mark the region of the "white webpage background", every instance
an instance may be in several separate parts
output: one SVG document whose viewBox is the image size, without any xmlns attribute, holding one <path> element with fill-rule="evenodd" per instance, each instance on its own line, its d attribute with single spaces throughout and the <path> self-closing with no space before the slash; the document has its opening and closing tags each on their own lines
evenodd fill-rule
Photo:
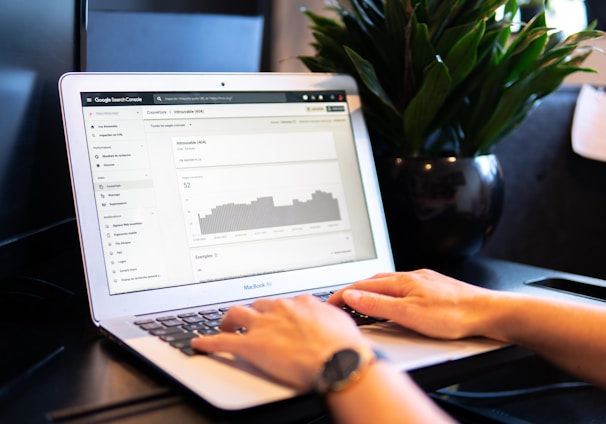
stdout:
<svg viewBox="0 0 606 424">
<path fill-rule="evenodd" d="M 308 104 L 221 105 L 84 107 L 88 141 L 110 293 L 114 294 L 338 263 L 375 257 L 347 113 L 326 113 L 324 108 L 310 108 Z M 331 194 L 337 200 L 341 215 L 338 221 L 216 234 L 205 237 L 196 230 L 198 217 L 212 213 L 212 207 L 233 203 L 249 204 L 259 198 L 271 196 L 277 206 L 299 201 L 308 201 L 310 194 L 317 190 Z M 246 115 L 238 119 L 226 118 L 234 115 Z"/>
</svg>

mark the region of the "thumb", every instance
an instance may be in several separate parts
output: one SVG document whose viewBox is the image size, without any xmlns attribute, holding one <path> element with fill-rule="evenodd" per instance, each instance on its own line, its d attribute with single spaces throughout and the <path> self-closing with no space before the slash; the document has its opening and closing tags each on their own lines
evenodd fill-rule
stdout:
<svg viewBox="0 0 606 424">
<path fill-rule="evenodd" d="M 393 298 L 393 297 L 371 292 L 351 289 L 343 292 L 343 299 L 345 303 L 355 310 L 363 314 L 379 318 L 394 319 L 397 317 L 397 299 Z"/>
</svg>

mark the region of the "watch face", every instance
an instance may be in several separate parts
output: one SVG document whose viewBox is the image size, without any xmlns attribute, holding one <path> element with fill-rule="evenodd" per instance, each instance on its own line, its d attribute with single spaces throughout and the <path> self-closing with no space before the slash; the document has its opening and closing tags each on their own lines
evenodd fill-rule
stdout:
<svg viewBox="0 0 606 424">
<path fill-rule="evenodd" d="M 360 368 L 360 355 L 356 350 L 350 349 L 345 349 L 335 353 L 331 359 L 326 364 L 322 376 L 327 387 L 334 390 L 341 384 L 349 381 L 352 376 Z"/>
</svg>

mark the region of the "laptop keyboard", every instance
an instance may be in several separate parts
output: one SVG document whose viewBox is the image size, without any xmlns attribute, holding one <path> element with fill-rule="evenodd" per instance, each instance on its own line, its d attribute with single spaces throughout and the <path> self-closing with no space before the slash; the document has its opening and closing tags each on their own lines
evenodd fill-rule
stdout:
<svg viewBox="0 0 606 424">
<path fill-rule="evenodd" d="M 134 322 L 135 325 L 166 342 L 173 347 L 190 356 L 202 353 L 191 348 L 190 343 L 191 339 L 195 338 L 201 335 L 212 335 L 220 332 L 220 323 L 223 316 L 229 308 L 220 308 L 173 315 L 168 315 L 153 319 L 138 320 Z M 367 325 L 383 320 L 362 314 L 354 310 L 347 306 L 343 306 L 343 310 L 347 311 L 358 326 Z M 324 302 L 331 296 L 332 292 L 314 293 L 314 295 Z"/>
</svg>

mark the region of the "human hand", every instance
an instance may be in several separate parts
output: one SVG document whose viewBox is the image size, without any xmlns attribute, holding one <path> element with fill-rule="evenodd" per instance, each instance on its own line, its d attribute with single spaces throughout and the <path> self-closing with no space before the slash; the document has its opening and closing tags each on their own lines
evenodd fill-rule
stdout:
<svg viewBox="0 0 606 424">
<path fill-rule="evenodd" d="M 327 303 L 339 306 L 345 304 L 361 313 L 371 316 L 388 319 L 427 336 L 445 339 L 454 339 L 485 334 L 484 327 L 494 292 L 462 282 L 431 270 L 423 269 L 418 271 L 379 274 L 371 278 L 357 282 L 331 296 Z"/>
<path fill-rule="evenodd" d="M 335 352 L 347 347 L 370 349 L 369 342 L 365 339 L 349 316 L 340 309 L 322 302 L 312 296 L 302 296 L 290 299 L 261 299 L 254 302 L 251 307 L 236 306 L 229 309 L 221 323 L 221 334 L 204 336 L 191 340 L 192 347 L 198 350 L 212 353 L 223 352 L 235 354 L 275 378 L 298 389 L 305 390 L 311 389 L 323 363 Z M 245 332 L 239 332 L 243 327 Z"/>
</svg>

